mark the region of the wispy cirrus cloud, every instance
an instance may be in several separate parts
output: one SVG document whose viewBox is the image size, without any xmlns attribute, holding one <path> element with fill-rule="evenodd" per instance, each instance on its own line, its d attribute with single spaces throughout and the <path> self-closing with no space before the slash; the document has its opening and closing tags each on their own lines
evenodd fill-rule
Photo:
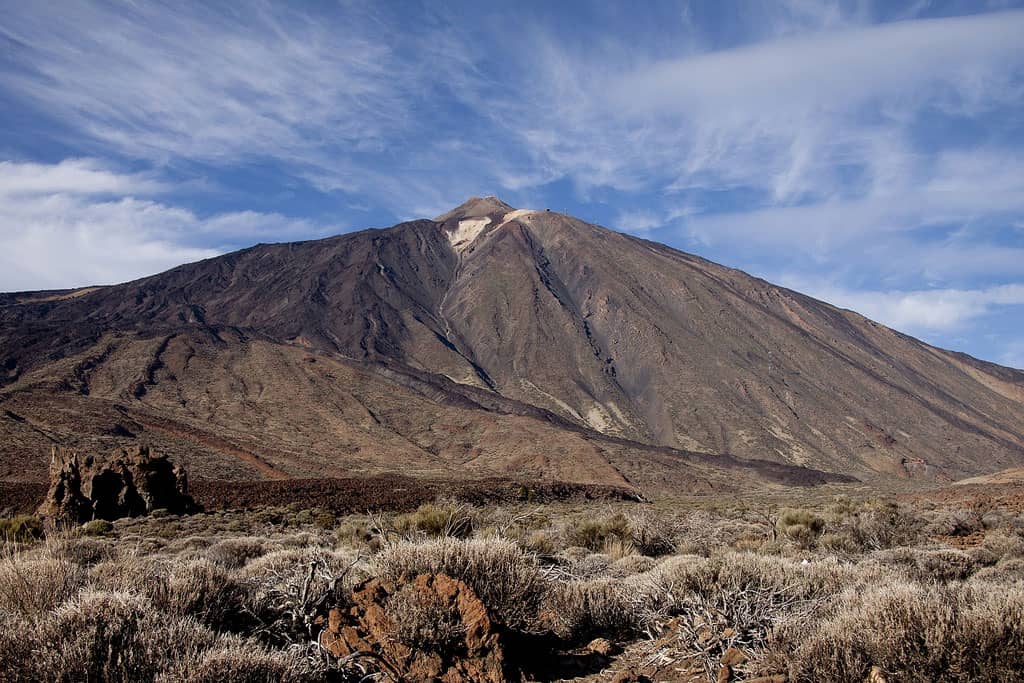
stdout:
<svg viewBox="0 0 1024 683">
<path fill-rule="evenodd" d="M 40 12 L 13 6 L 0 9 L 0 89 L 64 128 L 65 141 L 163 167 L 196 164 L 223 170 L 265 164 L 320 191 L 387 203 L 394 214 L 407 214 L 412 207 L 459 201 L 477 189 L 483 164 L 452 157 L 451 146 L 475 132 L 464 115 L 452 120 L 453 88 L 475 84 L 474 65 L 456 37 L 448 41 L 429 20 L 420 25 L 397 10 L 356 2 L 316 8 L 260 1 L 239 8 L 219 4 L 92 1 L 62 3 L 60 12 Z M 442 177 L 423 178 L 442 169 Z"/>
<path fill-rule="evenodd" d="M 0 83 L 46 111 L 59 111 L 63 121 L 135 157 L 234 160 L 267 155 L 311 164 L 326 159 L 320 151 L 325 144 L 346 143 L 366 150 L 381 145 L 391 130 L 401 127 L 407 116 L 413 76 L 395 68 L 395 56 L 386 43 L 361 36 L 357 24 L 321 24 L 305 13 L 277 4 L 257 2 L 236 10 L 224 5 L 189 5 L 178 8 L 156 3 L 73 2 L 62 5 L 60 12 L 7 11 L 1 34 L 9 46 Z"/>
<path fill-rule="evenodd" d="M 957 283 L 983 276 L 1024 279 L 1024 244 L 1008 242 L 1005 234 L 1014 217 L 1024 212 L 1024 158 L 1012 153 L 980 149 L 970 152 L 944 152 L 906 164 L 901 174 L 894 174 L 856 197 L 834 197 L 797 205 L 776 205 L 689 216 L 670 230 L 698 247 L 731 250 L 751 262 L 766 263 L 787 261 L 820 265 L 835 274 L 836 270 L 894 278 L 901 283 Z"/>
<path fill-rule="evenodd" d="M 912 145 L 912 129 L 924 111 L 959 117 L 1001 107 L 1019 107 L 1024 97 L 1020 71 L 1024 64 L 1018 36 L 1024 31 L 1024 11 L 986 15 L 910 21 L 824 32 L 670 59 L 634 57 L 631 64 L 603 60 L 601 55 L 567 52 L 556 39 L 540 44 L 533 73 L 548 107 L 531 111 L 531 102 L 510 103 L 505 121 L 544 164 L 585 184 L 629 190 L 658 183 L 670 189 L 745 187 L 766 193 L 768 203 L 783 203 L 849 191 L 851 182 L 868 185 L 897 169 L 902 156 L 929 153 Z"/>
<path fill-rule="evenodd" d="M 289 5 L 260 0 L 241 9 L 218 4 L 72 0 L 49 12 L 25 3 L 0 6 L 0 101 L 0 158 L 19 159 L 1 170 L 8 233 L 22 212 L 51 207 L 27 224 L 59 241 L 73 225 L 95 243 L 109 233 L 131 244 L 170 244 L 167 259 L 251 241 L 317 236 L 325 225 L 386 225 L 401 219 L 436 215 L 472 194 L 498 194 L 519 206 L 548 206 L 652 238 L 767 276 L 795 272 L 822 291 L 866 293 L 857 303 L 909 329 L 956 330 L 953 319 L 989 323 L 1016 306 L 952 292 L 990 292 L 1024 282 L 1024 131 L 1020 124 L 1024 103 L 1024 10 L 995 11 L 1021 2 L 871 3 L 837 0 L 649 2 L 641 14 L 630 6 L 541 3 L 485 7 L 470 3 L 424 6 L 361 3 Z M 942 299 L 931 322 L 910 312 Z M 40 251 L 22 232 L 10 248 Z M 183 187 L 198 178 L 211 184 L 198 192 Z M 25 142 L 3 129 L 30 131 Z"/>
</svg>

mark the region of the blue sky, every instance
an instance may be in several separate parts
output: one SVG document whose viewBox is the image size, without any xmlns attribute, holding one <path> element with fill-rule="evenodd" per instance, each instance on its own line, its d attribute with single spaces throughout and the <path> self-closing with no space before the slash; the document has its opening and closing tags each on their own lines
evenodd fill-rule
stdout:
<svg viewBox="0 0 1024 683">
<path fill-rule="evenodd" d="M 1016 2 L 829 2 L 825 0 L 583 3 L 375 2 L 0 2 L 0 290 L 56 288 L 122 281 L 258 242 L 313 238 L 439 214 L 473 195 L 496 194 L 517 207 L 548 207 L 689 251 L 856 310 L 927 341 L 1024 368 L 1024 8 Z"/>
</svg>

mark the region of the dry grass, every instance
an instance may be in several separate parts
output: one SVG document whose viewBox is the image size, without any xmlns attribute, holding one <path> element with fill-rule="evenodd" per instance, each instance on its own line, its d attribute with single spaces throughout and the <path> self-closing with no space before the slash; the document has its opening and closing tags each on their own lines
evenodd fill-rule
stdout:
<svg viewBox="0 0 1024 683">
<path fill-rule="evenodd" d="M 419 591 L 411 584 L 406 584 L 388 598 L 384 607 L 385 613 L 395 626 L 392 633 L 396 641 L 414 650 L 439 651 L 448 651 L 463 637 L 465 626 L 455 604 L 444 600 L 434 591 Z"/>
<path fill-rule="evenodd" d="M 894 680 L 913 682 L 962 681 L 1001 681 L 1018 680 L 1024 667 L 1024 588 L 1020 584 L 997 591 L 968 585 L 925 585 L 906 581 L 846 593 L 825 611 L 824 618 L 780 628 L 777 648 L 788 653 L 790 674 L 794 681 L 864 680 L 872 666 L 877 666 Z"/>
<path fill-rule="evenodd" d="M 350 609 L 352 587 L 375 575 L 399 585 L 382 608 L 396 625 L 395 640 L 415 650 L 443 652 L 459 639 L 463 625 L 433 597 L 407 587 L 418 574 L 445 574 L 470 585 L 502 632 L 568 651 L 600 636 L 625 646 L 634 667 L 651 663 L 717 677 L 719 656 L 729 647 L 740 647 L 750 658 L 740 675 L 787 673 L 795 680 L 862 680 L 872 666 L 879 666 L 894 680 L 1020 680 L 1024 664 L 1024 524 L 1017 513 L 995 510 L 972 516 L 960 510 L 927 510 L 847 500 L 824 501 L 817 507 L 720 510 L 623 505 L 473 508 L 442 501 L 403 515 L 343 518 L 330 528 L 324 515 L 291 507 L 244 513 L 120 520 L 99 536 L 79 528 L 44 540 L 8 542 L 0 559 L 0 682 L 38 680 L 242 681 L 359 680 L 365 673 L 318 650 L 316 643 L 329 608 Z M 973 547 L 956 548 L 934 542 L 930 529 L 946 538 L 945 531 L 971 529 Z"/>
<path fill-rule="evenodd" d="M 443 574 L 461 580 L 472 588 L 501 624 L 512 628 L 531 630 L 537 626 L 540 607 L 546 594 L 547 586 L 536 560 L 513 542 L 501 539 L 481 540 L 465 540 L 442 538 L 425 542 L 404 542 L 391 545 L 380 552 L 375 559 L 375 568 L 380 576 L 398 582 L 408 581 L 420 574 Z"/>
<path fill-rule="evenodd" d="M 86 584 L 85 571 L 78 565 L 68 560 L 45 556 L 36 558 L 22 558 L 11 554 L 0 560 L 0 611 L 32 619 L 55 607 L 79 592 Z"/>
</svg>

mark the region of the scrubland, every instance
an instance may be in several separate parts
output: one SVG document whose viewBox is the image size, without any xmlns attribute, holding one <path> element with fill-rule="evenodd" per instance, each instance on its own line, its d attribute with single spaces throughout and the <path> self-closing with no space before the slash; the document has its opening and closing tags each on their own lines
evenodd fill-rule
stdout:
<svg viewBox="0 0 1024 683">
<path fill-rule="evenodd" d="M 409 653 L 435 653 L 447 662 L 500 650 L 490 669 L 452 664 L 447 680 L 689 680 L 844 681 L 1004 681 L 1024 679 L 1024 517 L 1014 509 L 850 499 L 841 496 L 804 505 L 682 502 L 521 505 L 479 508 L 443 500 L 406 513 L 340 517 L 298 506 L 182 516 L 159 515 L 47 532 L 29 516 L 0 521 L 0 681 L 310 681 L 417 680 Z M 381 587 L 370 639 L 342 654 L 323 644 L 332 619 L 362 620 L 360 590 L 375 578 Z M 443 575 L 486 609 L 486 632 L 472 648 L 468 642 L 467 601 L 424 590 L 417 577 Z"/>
</svg>

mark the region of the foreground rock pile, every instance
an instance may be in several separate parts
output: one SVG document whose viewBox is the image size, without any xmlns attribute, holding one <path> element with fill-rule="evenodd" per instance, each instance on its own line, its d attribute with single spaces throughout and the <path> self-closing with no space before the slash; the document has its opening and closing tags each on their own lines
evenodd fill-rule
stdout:
<svg viewBox="0 0 1024 683">
<path fill-rule="evenodd" d="M 96 519 L 110 520 L 147 514 L 157 509 L 164 509 L 177 515 L 195 511 L 196 505 L 188 493 L 187 474 L 183 468 L 175 465 L 164 456 L 154 453 L 145 445 L 118 449 L 106 455 L 82 454 L 68 449 L 54 448 L 51 455 L 50 488 L 37 514 L 54 523 L 79 524 Z"/>
<path fill-rule="evenodd" d="M 361 584 L 352 593 L 353 606 L 348 610 L 334 609 L 330 611 L 327 627 L 321 635 L 321 645 L 335 657 L 344 657 L 358 653 L 372 652 L 407 681 L 426 681 L 498 683 L 506 680 L 504 655 L 499 631 L 489 617 L 485 606 L 470 586 L 459 580 L 440 574 L 416 576 L 409 584 L 401 585 L 379 579 L 372 579 Z M 415 615 L 429 613 L 433 615 L 431 629 L 417 632 Z M 396 639 L 398 633 L 406 637 Z M 420 648 L 417 644 L 432 646 Z"/>
</svg>

